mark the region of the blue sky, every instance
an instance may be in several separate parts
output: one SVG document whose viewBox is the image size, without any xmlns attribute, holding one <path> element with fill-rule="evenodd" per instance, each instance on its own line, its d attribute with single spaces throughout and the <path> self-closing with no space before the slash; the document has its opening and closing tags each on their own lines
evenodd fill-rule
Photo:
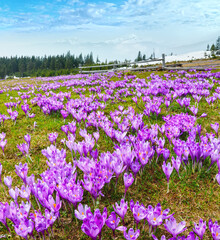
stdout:
<svg viewBox="0 0 220 240">
<path fill-rule="evenodd" d="M 51 1 L 47 0 L 0 0 L 0 56 L 29 55 L 39 55 L 37 56 L 63 54 L 69 50 L 73 54 L 79 55 L 82 52 L 84 56 L 92 51 L 95 57 L 98 55 L 100 60 L 129 59 L 133 60 L 136 57 L 139 50 L 148 56 L 152 53 L 153 49 L 158 57 L 162 53 L 170 54 L 172 52 L 175 54 L 193 51 L 205 50 L 207 43 L 214 43 L 220 34 L 220 0 L 214 0 L 135 0 L 113 1 L 109 0 L 103 1 L 55 0 Z"/>
</svg>

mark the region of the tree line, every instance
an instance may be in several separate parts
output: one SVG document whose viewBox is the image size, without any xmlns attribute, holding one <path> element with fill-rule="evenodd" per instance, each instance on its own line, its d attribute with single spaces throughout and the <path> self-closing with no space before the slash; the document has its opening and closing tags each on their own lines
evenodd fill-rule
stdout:
<svg viewBox="0 0 220 240">
<path fill-rule="evenodd" d="M 207 49 L 205 50 L 210 51 L 215 51 L 220 50 L 220 36 L 219 36 L 216 41 L 216 44 L 213 43 L 211 46 L 211 48 L 209 44 L 207 45 Z"/>
<path fill-rule="evenodd" d="M 72 55 L 69 50 L 65 55 L 50 56 L 38 57 L 34 56 L 30 57 L 26 56 L 16 57 L 18 56 L 12 57 L 0 57 L 0 80 L 8 76 L 26 77 L 29 76 L 49 76 L 62 75 L 79 72 L 77 68 L 81 65 L 91 65 L 95 64 L 92 52 L 83 57 L 82 53 L 78 56 Z M 97 56 L 96 63 L 99 63 L 99 60 Z"/>
</svg>

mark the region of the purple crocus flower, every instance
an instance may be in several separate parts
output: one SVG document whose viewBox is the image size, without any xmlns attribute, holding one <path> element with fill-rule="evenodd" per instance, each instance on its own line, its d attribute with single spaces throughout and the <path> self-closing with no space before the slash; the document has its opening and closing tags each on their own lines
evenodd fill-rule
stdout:
<svg viewBox="0 0 220 240">
<path fill-rule="evenodd" d="M 93 135 L 96 141 L 97 142 L 100 136 L 99 132 L 94 132 Z"/>
<path fill-rule="evenodd" d="M 67 137 L 69 129 L 67 125 L 63 125 L 62 127 L 61 125 L 61 129 L 66 135 Z"/>
<path fill-rule="evenodd" d="M 130 208 L 133 214 L 134 218 L 136 222 L 136 226 L 138 229 L 138 223 L 147 216 L 147 211 L 144 205 L 142 203 L 141 206 L 137 200 L 136 204 L 134 204 L 134 202 L 131 198 L 130 204 Z"/>
<path fill-rule="evenodd" d="M 28 104 L 23 104 L 25 105 L 21 105 L 21 108 L 24 112 L 26 116 L 28 114 L 26 113 L 30 110 L 32 109 L 30 109 Z"/>
<path fill-rule="evenodd" d="M 169 149 L 165 149 L 167 148 L 163 149 L 162 153 L 164 158 L 165 162 L 167 162 L 168 157 L 169 159 L 170 153 Z"/>
<path fill-rule="evenodd" d="M 15 171 L 18 176 L 22 179 L 25 184 L 26 184 L 26 180 L 28 171 L 28 166 L 26 162 L 23 166 L 22 163 L 19 163 L 19 165 L 15 165 L 16 170 Z"/>
<path fill-rule="evenodd" d="M 96 240 L 98 234 L 101 240 L 101 231 L 103 227 L 105 224 L 107 216 L 107 208 L 105 207 L 103 211 L 103 214 L 101 214 L 99 209 L 96 209 L 94 213 L 94 215 L 90 212 L 92 211 L 87 210 L 86 214 L 86 218 L 83 221 L 83 223 L 81 227 L 82 231 L 90 237 L 91 239 Z"/>
<path fill-rule="evenodd" d="M 4 149 L 7 143 L 7 140 L 5 139 L 3 140 L 1 140 L 0 143 L 0 147 L 2 148 L 3 154 L 5 157 L 4 150 Z"/>
<path fill-rule="evenodd" d="M 125 200 L 126 193 L 128 189 L 132 184 L 134 180 L 132 173 L 129 174 L 129 176 L 126 172 L 124 175 L 124 179 L 125 191 L 124 198 Z"/>
<path fill-rule="evenodd" d="M 9 191 L 9 195 L 14 199 L 15 203 L 17 203 L 17 199 L 19 195 L 19 188 L 15 187 L 15 190 L 11 188 Z"/>
<path fill-rule="evenodd" d="M 83 207 L 84 206 L 80 203 L 79 202 L 78 209 L 79 210 L 75 210 L 75 214 L 76 218 L 79 218 L 77 219 L 82 220 L 86 218 L 86 214 L 87 210 L 88 210 L 92 211 L 89 209 L 91 208 L 86 205 Z"/>
<path fill-rule="evenodd" d="M 8 228 L 6 218 L 8 217 L 9 213 L 9 204 L 7 203 L 4 204 L 0 202 L 0 222 L 1 222 L 5 225 L 9 232 L 10 232 L 10 229 Z"/>
<path fill-rule="evenodd" d="M 175 168 L 179 176 L 179 169 L 181 165 L 181 159 L 178 155 L 176 158 L 176 159 L 172 156 L 171 160 L 172 162 L 173 167 Z"/>
<path fill-rule="evenodd" d="M 67 118 L 69 114 L 67 111 L 63 110 L 60 111 L 60 112 L 62 115 L 64 119 L 64 122 L 66 118 Z"/>
<path fill-rule="evenodd" d="M 213 223 L 211 219 L 210 219 L 208 223 L 210 232 L 211 232 L 212 236 L 214 240 L 219 240 L 220 238 L 220 224 L 219 226 L 217 221 Z"/>
<path fill-rule="evenodd" d="M 26 154 L 29 154 L 29 145 L 25 143 L 21 143 L 20 146 L 18 143 L 17 147 L 22 153 L 25 157 Z"/>
<path fill-rule="evenodd" d="M 0 132 L 0 139 L 3 140 L 5 139 L 6 135 L 3 131 L 1 134 Z"/>
<path fill-rule="evenodd" d="M 154 209 L 150 204 L 147 209 L 147 213 L 148 213 L 146 218 L 148 222 L 150 227 L 149 232 L 151 232 L 153 228 L 154 232 L 155 231 L 157 227 L 157 226 L 161 225 L 164 219 L 167 219 L 174 215 L 174 213 L 169 215 L 168 214 L 170 210 L 171 209 L 166 209 L 163 211 L 160 203 L 158 203 Z"/>
<path fill-rule="evenodd" d="M 136 160 L 131 163 L 130 167 L 134 174 L 135 177 L 135 181 L 136 180 L 136 176 L 139 171 L 141 167 L 141 165 L 138 160 L 137 158 Z M 136 185 L 136 181 L 135 182 Z"/>
<path fill-rule="evenodd" d="M 198 112 L 198 108 L 197 108 L 193 105 L 194 106 L 190 107 L 189 108 L 194 115 L 195 116 L 196 116 Z"/>
<path fill-rule="evenodd" d="M 52 196 L 53 195 L 49 195 L 48 200 L 48 206 L 50 206 L 50 209 L 51 211 L 56 213 L 59 212 L 60 209 L 62 204 L 62 200 L 61 202 L 60 199 L 58 192 L 56 195 L 56 200 L 55 202 Z"/>
<path fill-rule="evenodd" d="M 52 227 L 54 223 L 57 218 L 57 214 L 55 214 L 55 213 L 51 211 L 51 212 L 47 209 L 45 209 L 45 215 L 47 228 L 49 225 L 51 227 L 51 231 L 52 231 Z"/>
<path fill-rule="evenodd" d="M 140 234 L 140 230 L 138 228 L 136 232 L 135 233 L 134 229 L 130 228 L 128 232 L 128 234 L 125 230 L 124 232 L 124 236 L 126 240 L 136 240 Z"/>
<path fill-rule="evenodd" d="M 6 186 L 10 189 L 12 184 L 12 180 L 11 176 L 6 176 L 8 177 L 4 177 L 4 182 Z"/>
<path fill-rule="evenodd" d="M 164 160 L 162 167 L 164 173 L 165 173 L 167 180 L 167 194 L 169 191 L 169 179 L 172 172 L 173 170 L 173 166 L 172 168 L 170 161 L 166 166 L 166 162 Z"/>
<path fill-rule="evenodd" d="M 55 143 L 56 145 L 56 140 L 58 136 L 58 133 L 54 132 L 55 133 L 50 133 L 48 136 L 49 140 L 51 143 L 51 144 Z"/>
<path fill-rule="evenodd" d="M 123 199 L 122 198 L 119 206 L 117 202 L 116 201 L 115 206 L 113 204 L 113 208 L 116 213 L 122 218 L 123 223 L 124 225 L 124 218 L 128 208 L 128 203 L 124 201 L 126 200 Z"/>
<path fill-rule="evenodd" d="M 208 114 L 204 113 L 198 118 L 206 117 L 207 115 Z"/>
<path fill-rule="evenodd" d="M 24 137 L 24 139 L 27 143 L 30 149 L 30 145 L 31 137 L 29 134 L 26 134 Z"/>
<path fill-rule="evenodd" d="M 31 236 L 34 228 L 34 223 L 30 220 L 24 220 L 26 221 L 21 221 L 20 224 L 14 227 L 16 233 L 20 236 L 26 239 L 28 239 L 27 237 L 29 233 Z"/>
<path fill-rule="evenodd" d="M 72 123 L 68 123 L 68 130 L 73 134 L 75 134 L 76 130 L 76 122 L 74 121 L 70 122 Z"/>
<path fill-rule="evenodd" d="M 178 234 L 179 234 L 186 230 L 188 228 L 185 228 L 186 223 L 187 222 L 183 221 L 178 224 L 177 225 L 176 219 L 172 216 L 168 221 L 166 218 L 166 223 L 164 224 L 165 228 L 169 233 L 173 235 L 174 238 L 176 238 Z"/>
<path fill-rule="evenodd" d="M 36 211 L 34 213 L 30 213 L 30 220 L 31 218 L 34 222 L 35 227 L 36 231 L 42 233 L 44 237 L 44 232 L 47 228 L 48 227 L 47 224 L 47 220 L 42 214 L 40 210 L 38 211 L 34 210 Z"/>
<path fill-rule="evenodd" d="M 218 138 L 218 135 L 219 123 L 214 123 L 216 124 L 210 124 L 211 128 L 216 132 Z"/>
<path fill-rule="evenodd" d="M 112 163 L 112 169 L 114 170 L 116 177 L 116 187 L 117 185 L 118 179 L 120 174 L 126 169 L 126 165 L 125 167 L 123 161 L 118 158 L 116 158 Z"/>
<path fill-rule="evenodd" d="M 202 218 L 201 220 L 200 218 L 198 226 L 195 222 L 194 225 L 193 231 L 199 236 L 201 240 L 203 239 L 203 236 L 206 230 L 206 221 L 203 222 Z"/>
<path fill-rule="evenodd" d="M 109 217 L 106 221 L 106 225 L 111 229 L 112 229 L 113 233 L 114 240 L 115 238 L 115 230 L 124 231 L 122 232 L 126 231 L 127 228 L 123 226 L 119 226 L 118 228 L 119 221 L 120 223 L 120 218 L 118 217 L 116 217 L 116 213 L 114 212 L 112 212 Z"/>
<path fill-rule="evenodd" d="M 137 97 L 133 97 L 132 99 L 137 105 Z"/>
<path fill-rule="evenodd" d="M 28 112 L 28 117 L 30 118 L 34 118 L 35 116 L 35 114 L 33 113 L 29 114 Z"/>
<path fill-rule="evenodd" d="M 25 200 L 29 201 L 29 199 L 31 192 L 30 188 L 27 186 L 25 188 L 24 184 L 19 191 L 21 197 L 27 199 Z"/>
</svg>

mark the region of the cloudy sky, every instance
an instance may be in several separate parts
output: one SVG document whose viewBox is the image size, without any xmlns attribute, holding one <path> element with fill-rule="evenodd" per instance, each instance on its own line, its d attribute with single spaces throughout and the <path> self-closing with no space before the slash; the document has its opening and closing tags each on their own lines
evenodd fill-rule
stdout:
<svg viewBox="0 0 220 240">
<path fill-rule="evenodd" d="M 71 53 L 78 55 L 93 52 L 94 58 L 98 55 L 100 60 L 120 60 L 129 59 L 134 60 L 139 50 L 148 56 L 154 51 L 158 57 L 163 53 L 168 54 L 172 53 L 176 54 L 194 51 L 205 50 L 208 43 L 214 43 L 220 34 L 220 0 L 214 0 L 133 0 L 115 1 L 111 0 L 101 1 L 67 0 L 0 0 L 0 56 L 31 55 L 37 55 L 37 56 L 62 54 L 70 50 Z"/>
</svg>

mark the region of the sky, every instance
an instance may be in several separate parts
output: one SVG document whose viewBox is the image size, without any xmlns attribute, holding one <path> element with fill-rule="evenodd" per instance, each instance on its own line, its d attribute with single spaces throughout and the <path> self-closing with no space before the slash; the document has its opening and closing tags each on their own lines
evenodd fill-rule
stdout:
<svg viewBox="0 0 220 240">
<path fill-rule="evenodd" d="M 104 1 L 64 0 L 0 0 L 0 57 L 5 56 L 39 56 L 65 54 L 69 51 L 78 56 L 81 52 L 84 56 L 92 52 L 95 59 L 97 55 L 101 61 L 109 60 L 134 60 L 137 56 L 139 51 L 148 57 L 154 52 L 158 58 L 163 53 L 168 55 L 172 54 L 178 54 L 195 51 L 206 50 L 207 44 L 215 43 L 220 33 L 220 0 L 128 0 L 118 1 L 108 0 Z"/>
</svg>

